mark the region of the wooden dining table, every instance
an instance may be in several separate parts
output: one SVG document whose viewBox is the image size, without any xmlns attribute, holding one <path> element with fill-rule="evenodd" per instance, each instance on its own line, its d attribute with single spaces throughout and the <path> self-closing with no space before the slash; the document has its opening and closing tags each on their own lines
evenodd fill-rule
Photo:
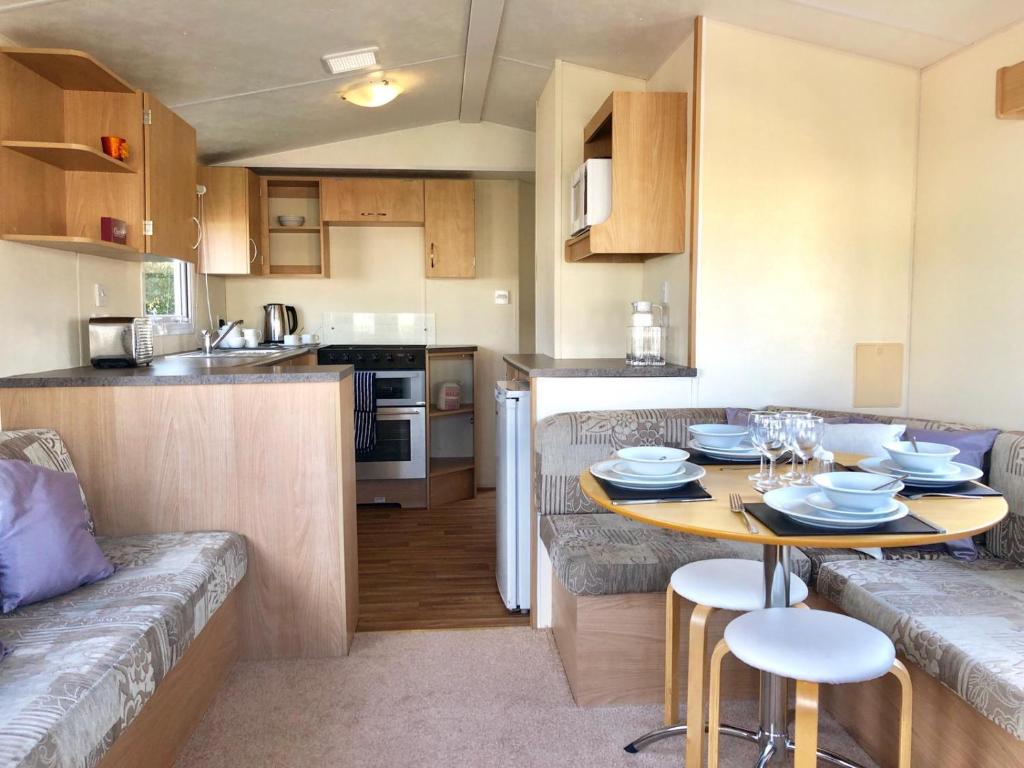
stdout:
<svg viewBox="0 0 1024 768">
<path fill-rule="evenodd" d="M 765 580 L 765 608 L 788 606 L 792 547 L 825 548 L 888 548 L 926 545 L 966 538 L 986 531 L 1001 521 L 1008 512 L 1008 505 L 1002 496 L 962 498 L 928 496 L 917 500 L 902 499 L 914 515 L 944 532 L 938 533 L 889 534 L 867 531 L 855 533 L 816 531 L 808 527 L 806 535 L 777 535 L 764 523 L 748 515 L 758 530 L 755 534 L 748 529 L 742 515 L 730 510 L 729 495 L 737 492 L 745 503 L 762 503 L 762 497 L 748 478 L 757 466 L 734 464 L 706 465 L 706 474 L 700 481 L 713 498 L 700 501 L 632 504 L 613 503 L 588 469 L 580 475 L 582 492 L 602 508 L 641 523 L 699 536 L 754 543 L 762 545 Z M 726 725 L 721 727 L 721 734 L 753 741 L 760 748 L 756 768 L 783 763 L 794 745 L 788 734 L 788 685 L 786 679 L 762 672 L 759 691 L 759 726 L 757 732 Z M 685 723 L 656 729 L 633 742 L 629 751 L 636 751 L 660 739 L 687 733 Z M 846 768 L 860 768 L 856 762 L 826 750 L 819 750 L 819 759 Z M 835 458 L 839 465 L 853 466 L 863 457 L 839 453 Z"/>
</svg>

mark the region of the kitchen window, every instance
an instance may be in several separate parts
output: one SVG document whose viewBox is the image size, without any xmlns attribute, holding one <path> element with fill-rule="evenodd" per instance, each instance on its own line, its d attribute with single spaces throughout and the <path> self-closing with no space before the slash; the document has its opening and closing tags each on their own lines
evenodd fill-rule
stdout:
<svg viewBox="0 0 1024 768">
<path fill-rule="evenodd" d="M 143 263 L 142 277 L 143 283 L 143 306 L 144 314 L 152 318 L 157 333 L 162 335 L 194 333 L 194 296 L 193 292 L 194 274 L 192 265 L 187 262 L 171 259 L 148 258 Z"/>
</svg>

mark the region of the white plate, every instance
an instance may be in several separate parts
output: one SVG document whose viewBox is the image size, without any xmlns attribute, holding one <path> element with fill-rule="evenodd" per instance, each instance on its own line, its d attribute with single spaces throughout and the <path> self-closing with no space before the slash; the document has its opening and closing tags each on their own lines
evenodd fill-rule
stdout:
<svg viewBox="0 0 1024 768">
<path fill-rule="evenodd" d="M 906 473 L 911 476 L 917 477 L 918 476 L 927 478 L 942 477 L 949 475 L 953 467 L 954 462 L 950 461 L 943 466 L 935 470 L 912 470 L 904 467 L 894 460 L 890 458 L 883 458 L 880 466 L 884 468 L 895 472 Z"/>
<path fill-rule="evenodd" d="M 760 455 L 759 451 L 748 442 L 741 442 L 739 446 L 728 448 L 721 448 L 710 446 L 706 446 L 696 439 L 691 439 L 690 445 L 705 453 L 716 453 L 722 455 L 742 456 L 745 457 L 749 455 L 756 457 Z"/>
<path fill-rule="evenodd" d="M 613 468 L 621 460 L 615 459 L 609 459 L 597 463 L 590 468 L 591 473 L 596 477 L 607 481 L 619 487 L 635 490 L 664 490 L 676 487 L 699 479 L 706 474 L 706 470 L 702 467 L 684 461 L 682 471 L 673 475 L 635 479 L 635 476 L 624 476 Z"/>
<path fill-rule="evenodd" d="M 816 509 L 806 503 L 807 497 L 817 492 L 813 487 L 788 487 L 770 491 L 764 494 L 763 501 L 770 507 L 808 527 L 835 530 L 866 529 L 899 519 L 907 515 L 910 511 L 905 504 L 897 501 L 898 509 L 886 515 L 865 519 L 864 515 L 855 517 Z"/>
<path fill-rule="evenodd" d="M 983 474 L 982 470 L 972 466 L 956 462 L 951 462 L 956 472 L 945 475 L 910 475 L 904 480 L 904 484 L 918 487 L 945 487 L 979 479 Z M 887 468 L 886 464 L 889 460 L 883 457 L 873 457 L 860 460 L 857 466 L 866 471 L 891 477 L 895 475 L 896 471 Z"/>
<path fill-rule="evenodd" d="M 862 519 L 867 518 L 883 516 L 891 513 L 897 509 L 899 502 L 894 498 L 890 499 L 887 503 L 878 508 L 869 511 L 848 509 L 842 508 L 837 505 L 822 492 L 817 492 L 806 497 L 805 503 L 819 510 L 833 514 L 856 516 Z"/>
</svg>

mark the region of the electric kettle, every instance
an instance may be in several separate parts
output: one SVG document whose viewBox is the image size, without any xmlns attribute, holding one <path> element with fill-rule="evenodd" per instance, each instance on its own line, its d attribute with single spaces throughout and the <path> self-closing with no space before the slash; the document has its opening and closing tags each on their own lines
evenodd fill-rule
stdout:
<svg viewBox="0 0 1024 768">
<path fill-rule="evenodd" d="M 298 326 L 297 312 L 294 306 L 277 303 L 264 305 L 265 319 L 263 339 L 268 343 L 283 343 L 285 335 L 294 334 Z"/>
</svg>

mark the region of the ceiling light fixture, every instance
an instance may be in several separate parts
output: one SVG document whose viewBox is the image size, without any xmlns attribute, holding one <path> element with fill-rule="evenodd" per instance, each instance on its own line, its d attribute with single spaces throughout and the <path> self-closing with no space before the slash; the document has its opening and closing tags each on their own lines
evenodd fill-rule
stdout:
<svg viewBox="0 0 1024 768">
<path fill-rule="evenodd" d="M 375 53 L 380 49 L 376 46 L 349 51 L 329 54 L 322 56 L 321 61 L 326 71 L 333 75 L 374 66 L 377 62 Z"/>
<path fill-rule="evenodd" d="M 341 99 L 358 106 L 372 108 L 382 106 L 391 102 L 402 92 L 402 88 L 386 79 L 371 81 L 362 85 L 355 86 L 341 94 Z"/>
</svg>

